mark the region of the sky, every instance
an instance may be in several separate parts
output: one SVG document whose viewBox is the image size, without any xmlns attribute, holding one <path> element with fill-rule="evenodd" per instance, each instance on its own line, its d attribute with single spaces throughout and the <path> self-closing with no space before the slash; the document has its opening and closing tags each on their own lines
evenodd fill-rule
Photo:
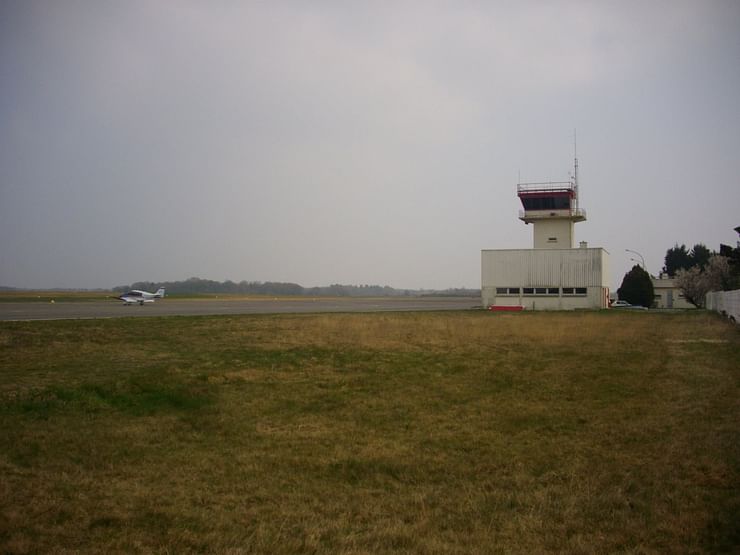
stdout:
<svg viewBox="0 0 740 555">
<path fill-rule="evenodd" d="M 139 281 L 170 281 L 198 277 L 217 280 L 282 281 L 304 285 L 375 284 L 404 288 L 480 287 L 480 250 L 532 247 L 532 228 L 518 219 L 517 181 L 567 180 L 572 170 L 576 130 L 581 205 L 589 219 L 576 225 L 576 239 L 611 253 L 611 289 L 616 289 L 640 252 L 650 273 L 658 274 L 667 250 L 677 244 L 735 245 L 740 217 L 740 3 L 733 0 L 657 1 L 434 1 L 360 2 L 137 0 L 0 0 L 0 285 L 33 288 L 107 288 Z"/>
</svg>

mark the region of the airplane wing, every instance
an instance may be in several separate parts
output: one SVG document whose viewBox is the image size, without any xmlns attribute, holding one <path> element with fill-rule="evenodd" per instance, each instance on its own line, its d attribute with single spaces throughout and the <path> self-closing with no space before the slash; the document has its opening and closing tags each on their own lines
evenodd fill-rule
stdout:
<svg viewBox="0 0 740 555">
<path fill-rule="evenodd" d="M 147 299 L 140 297 L 125 296 L 121 296 L 117 298 L 125 303 L 123 304 L 138 304 L 142 305 L 145 303 L 153 303 L 155 299 Z"/>
</svg>

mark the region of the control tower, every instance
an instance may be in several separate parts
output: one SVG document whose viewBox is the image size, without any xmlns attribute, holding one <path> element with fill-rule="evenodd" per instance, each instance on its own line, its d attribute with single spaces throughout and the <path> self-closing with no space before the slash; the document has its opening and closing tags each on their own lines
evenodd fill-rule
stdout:
<svg viewBox="0 0 740 555">
<path fill-rule="evenodd" d="M 533 224 L 534 249 L 563 249 L 574 248 L 574 224 L 586 220 L 586 213 L 578 206 L 578 161 L 577 156 L 574 160 L 574 172 L 570 181 L 554 182 L 518 183 L 517 192 L 523 207 L 519 214 L 519 218 L 527 224 Z"/>
<path fill-rule="evenodd" d="M 604 248 L 589 248 L 586 242 L 581 242 L 579 248 L 574 248 L 574 224 L 586 220 L 586 213 L 578 207 L 578 159 L 574 155 L 574 171 L 569 181 L 561 182 L 517 183 L 517 193 L 524 207 L 518 217 L 527 224 L 534 224 L 534 249 L 487 249 L 481 251 L 481 294 L 483 306 L 491 310 L 555 310 L 600 309 L 609 307 L 609 254 Z"/>
</svg>

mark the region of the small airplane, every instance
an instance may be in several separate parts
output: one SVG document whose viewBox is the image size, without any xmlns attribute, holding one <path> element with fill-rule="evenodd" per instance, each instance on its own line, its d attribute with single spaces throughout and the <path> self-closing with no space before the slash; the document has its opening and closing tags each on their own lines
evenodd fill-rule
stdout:
<svg viewBox="0 0 740 555">
<path fill-rule="evenodd" d="M 152 293 L 139 290 L 132 290 L 125 293 L 117 298 L 124 302 L 124 306 L 128 306 L 137 303 L 142 306 L 146 303 L 153 303 L 156 299 L 165 297 L 165 288 L 159 288 L 156 293 Z"/>
</svg>

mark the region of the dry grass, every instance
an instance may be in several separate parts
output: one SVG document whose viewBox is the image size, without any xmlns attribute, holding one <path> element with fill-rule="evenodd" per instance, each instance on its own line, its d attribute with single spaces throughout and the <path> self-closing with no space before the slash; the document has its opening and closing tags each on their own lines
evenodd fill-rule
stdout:
<svg viewBox="0 0 740 555">
<path fill-rule="evenodd" d="M 0 332 L 0 551 L 14 553 L 57 551 L 106 552 L 365 553 L 627 552 L 640 553 L 731 551 L 738 548 L 740 435 L 739 367 L 740 339 L 737 329 L 709 314 L 570 313 L 497 315 L 482 313 L 327 315 L 132 319 L 70 322 L 2 323 Z"/>
</svg>

